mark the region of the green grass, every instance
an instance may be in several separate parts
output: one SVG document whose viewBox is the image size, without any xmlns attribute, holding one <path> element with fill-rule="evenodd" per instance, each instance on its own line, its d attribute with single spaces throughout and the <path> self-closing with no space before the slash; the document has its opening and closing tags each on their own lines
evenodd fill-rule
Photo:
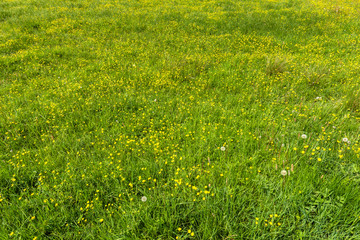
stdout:
<svg viewBox="0 0 360 240">
<path fill-rule="evenodd" d="M 152 0 L 86 1 L 2 0 L 0 4 L 0 208 L 1 217 L 0 239 L 360 239 L 360 155 L 359 48 L 360 34 L 358 16 L 360 5 L 356 2 L 336 0 L 326 1 L 295 0 L 291 1 L 213 1 L 183 0 L 156 1 Z M 286 169 L 286 177 L 280 174 Z"/>
</svg>

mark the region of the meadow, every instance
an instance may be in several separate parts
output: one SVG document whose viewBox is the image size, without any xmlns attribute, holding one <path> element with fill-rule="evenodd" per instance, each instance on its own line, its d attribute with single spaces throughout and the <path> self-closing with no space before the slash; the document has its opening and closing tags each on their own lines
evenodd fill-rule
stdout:
<svg viewBox="0 0 360 240">
<path fill-rule="evenodd" d="M 105 0 L 0 0 L 0 239 L 209 239 L 360 239 L 360 85 L 360 21 L 360 1 L 342 0 Z"/>
</svg>

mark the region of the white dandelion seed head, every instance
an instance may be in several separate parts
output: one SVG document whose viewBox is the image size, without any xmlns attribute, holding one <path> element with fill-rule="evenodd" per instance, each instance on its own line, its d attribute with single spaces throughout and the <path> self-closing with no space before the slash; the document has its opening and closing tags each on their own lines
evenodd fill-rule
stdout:
<svg viewBox="0 0 360 240">
<path fill-rule="evenodd" d="M 281 146 L 281 147 L 285 147 L 285 146 L 284 142 Z"/>
<path fill-rule="evenodd" d="M 341 140 L 344 142 L 349 142 L 348 137 L 347 139 L 346 137 Z"/>
<path fill-rule="evenodd" d="M 302 134 L 301 137 L 301 138 L 306 139 L 307 137 L 307 135 L 306 134 Z"/>
<path fill-rule="evenodd" d="M 226 150 L 225 146 L 222 146 L 220 149 L 221 151 L 225 151 Z"/>
<path fill-rule="evenodd" d="M 287 171 L 286 170 L 282 170 L 281 173 L 282 176 L 286 176 L 287 175 Z"/>
<path fill-rule="evenodd" d="M 147 197 L 145 196 L 144 195 L 141 199 L 142 202 L 146 202 L 147 201 Z"/>
</svg>

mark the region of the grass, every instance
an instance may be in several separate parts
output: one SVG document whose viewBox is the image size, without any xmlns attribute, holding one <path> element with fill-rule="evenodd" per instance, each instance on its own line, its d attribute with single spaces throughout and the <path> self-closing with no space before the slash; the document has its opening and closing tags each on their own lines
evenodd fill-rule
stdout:
<svg viewBox="0 0 360 240">
<path fill-rule="evenodd" d="M 0 4 L 0 180 L 0 239 L 359 239 L 360 230 L 359 99 L 359 3 L 338 0 L 324 1 L 297 0 L 289 1 L 197 1 L 111 0 L 85 1 L 3 0 Z"/>
</svg>

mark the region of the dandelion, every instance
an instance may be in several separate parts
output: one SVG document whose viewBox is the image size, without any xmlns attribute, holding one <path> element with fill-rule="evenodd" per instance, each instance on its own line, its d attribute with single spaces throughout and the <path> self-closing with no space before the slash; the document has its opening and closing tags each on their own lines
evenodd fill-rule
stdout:
<svg viewBox="0 0 360 240">
<path fill-rule="evenodd" d="M 105 219 L 100 219 L 99 221 L 101 224 L 104 220 Z"/>
<path fill-rule="evenodd" d="M 286 176 L 287 175 L 287 171 L 286 170 L 282 170 L 281 173 L 282 176 Z"/>
<path fill-rule="evenodd" d="M 346 138 L 346 137 L 341 140 L 344 142 L 348 142 L 349 141 L 348 138 Z"/>
<path fill-rule="evenodd" d="M 142 202 L 146 202 L 147 201 L 147 197 L 145 196 L 144 195 L 141 199 Z"/>
<path fill-rule="evenodd" d="M 222 146 L 220 149 L 221 151 L 225 151 L 226 150 L 225 146 Z"/>
<path fill-rule="evenodd" d="M 307 135 L 306 134 L 302 134 L 301 137 L 301 138 L 306 139 L 307 137 Z"/>
</svg>

